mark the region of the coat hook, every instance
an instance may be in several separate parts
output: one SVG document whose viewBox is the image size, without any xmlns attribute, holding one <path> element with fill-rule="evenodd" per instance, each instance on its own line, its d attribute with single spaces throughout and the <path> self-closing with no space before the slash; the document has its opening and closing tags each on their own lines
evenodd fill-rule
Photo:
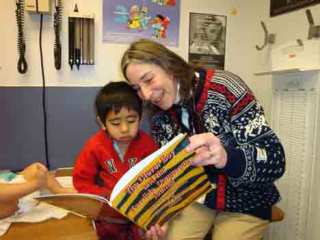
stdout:
<svg viewBox="0 0 320 240">
<path fill-rule="evenodd" d="M 308 10 L 307 8 L 306 13 L 306 14 L 309 24 L 308 38 L 309 40 L 315 38 L 319 38 L 320 36 L 320 25 L 315 25 L 314 22 L 312 14 L 309 8 Z"/>
<path fill-rule="evenodd" d="M 75 4 L 74 8 L 74 12 L 79 12 L 77 4 Z"/>
<path fill-rule="evenodd" d="M 256 49 L 259 51 L 263 50 L 266 46 L 268 44 L 273 44 L 275 41 L 275 34 L 271 33 L 268 33 L 267 27 L 266 26 L 264 22 L 262 21 L 261 20 L 261 25 L 263 29 L 265 35 L 264 36 L 264 41 L 263 45 L 260 46 L 256 45 Z"/>
<path fill-rule="evenodd" d="M 296 39 L 298 46 L 302 47 L 304 45 L 302 40 L 300 39 Z"/>
</svg>

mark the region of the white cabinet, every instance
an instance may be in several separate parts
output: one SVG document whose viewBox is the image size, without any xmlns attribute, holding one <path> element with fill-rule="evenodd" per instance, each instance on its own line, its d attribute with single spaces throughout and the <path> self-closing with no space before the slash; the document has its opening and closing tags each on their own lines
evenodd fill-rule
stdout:
<svg viewBox="0 0 320 240">
<path fill-rule="evenodd" d="M 282 196 L 282 200 L 278 205 L 284 210 L 286 215 L 284 221 L 272 224 L 268 233 L 267 239 L 274 240 L 318 240 L 320 237 L 320 229 L 316 224 L 320 218 L 320 193 L 319 189 L 320 163 L 319 150 L 320 146 L 319 109 L 319 89 L 320 75 L 319 71 L 308 71 L 301 72 L 273 75 L 273 109 L 272 111 L 273 127 L 279 136 L 284 145 L 286 156 L 286 173 L 277 183 Z"/>
</svg>

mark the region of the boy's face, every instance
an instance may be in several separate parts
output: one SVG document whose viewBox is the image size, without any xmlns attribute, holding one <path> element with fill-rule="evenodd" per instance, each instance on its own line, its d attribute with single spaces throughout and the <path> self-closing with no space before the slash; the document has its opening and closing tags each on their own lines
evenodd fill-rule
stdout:
<svg viewBox="0 0 320 240">
<path fill-rule="evenodd" d="M 107 131 L 111 138 L 115 140 L 120 143 L 130 143 L 133 138 L 137 135 L 139 128 L 140 119 L 139 114 L 135 110 L 129 109 L 123 106 L 117 114 L 115 111 L 110 111 L 107 113 L 105 125 L 105 130 Z"/>
</svg>

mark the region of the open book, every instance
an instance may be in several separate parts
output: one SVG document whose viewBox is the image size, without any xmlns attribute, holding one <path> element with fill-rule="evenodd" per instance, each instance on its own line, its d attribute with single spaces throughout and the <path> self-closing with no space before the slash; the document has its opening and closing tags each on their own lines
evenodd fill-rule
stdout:
<svg viewBox="0 0 320 240">
<path fill-rule="evenodd" d="M 163 224 L 180 211 L 198 198 L 212 189 L 211 185 L 203 168 L 191 166 L 191 162 L 193 154 L 186 151 L 185 148 L 189 143 L 186 135 L 180 134 L 173 139 L 164 146 L 141 161 L 124 174 L 115 186 L 111 194 L 109 201 L 103 197 L 90 194 L 68 194 L 48 195 L 37 198 L 39 200 L 43 200 L 47 202 L 95 219 L 101 214 L 100 210 L 104 204 L 108 204 L 113 208 L 141 227 L 146 229 L 155 224 Z"/>
</svg>

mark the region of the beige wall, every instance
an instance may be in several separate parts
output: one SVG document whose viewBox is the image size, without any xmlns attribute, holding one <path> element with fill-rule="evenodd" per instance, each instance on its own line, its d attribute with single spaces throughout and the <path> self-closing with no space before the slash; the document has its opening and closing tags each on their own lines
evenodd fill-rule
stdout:
<svg viewBox="0 0 320 240">
<path fill-rule="evenodd" d="M 272 101 L 271 96 L 271 76 L 255 76 L 254 73 L 259 72 L 268 63 L 267 58 L 270 49 L 266 49 L 261 52 L 256 51 L 255 45 L 263 42 L 263 33 L 259 21 L 264 19 L 270 31 L 277 34 L 277 45 L 298 38 L 307 38 L 307 21 L 304 15 L 304 9 L 269 19 L 269 0 L 243 0 L 239 1 L 233 0 L 181 0 L 179 47 L 172 49 L 186 58 L 188 49 L 189 17 L 189 12 L 199 12 L 227 15 L 226 69 L 238 74 L 252 87 L 258 98 L 264 106 L 269 119 Z M 46 79 L 48 86 L 100 86 L 111 80 L 119 80 L 123 77 L 119 72 L 119 63 L 122 52 L 126 49 L 127 45 L 119 44 L 111 44 L 102 42 L 102 0 L 79 0 L 75 1 L 63 1 L 64 6 L 62 36 L 63 50 L 62 54 L 63 62 L 62 70 L 56 71 L 54 67 L 52 53 L 53 49 L 54 35 L 52 25 L 52 16 L 44 16 L 43 42 Z M 16 71 L 17 52 L 16 43 L 15 1 L 9 0 L 1 0 L 0 5 L 0 29 L 1 33 L 0 42 L 0 86 L 41 86 L 41 80 L 40 62 L 38 46 L 39 16 L 26 13 L 25 18 L 25 30 L 27 49 L 26 56 L 29 66 L 28 74 L 22 75 Z M 72 13 L 74 2 L 78 3 L 79 10 L 95 14 L 96 28 L 95 50 L 96 56 L 96 66 L 81 66 L 81 71 L 70 71 L 67 61 L 67 14 Z M 313 12 L 316 23 L 320 23 L 319 15 L 320 7 L 316 6 L 311 8 Z"/>
<path fill-rule="evenodd" d="M 115 44 L 111 44 L 102 42 L 102 0 L 80 0 L 76 1 L 63 1 L 64 6 L 62 36 L 63 51 L 62 53 L 63 63 L 62 70 L 56 71 L 54 67 L 52 53 L 54 39 L 54 35 L 52 25 L 52 16 L 45 16 L 43 30 L 43 43 L 46 79 L 48 86 L 101 86 L 106 82 L 112 80 L 119 80 L 122 78 L 119 72 L 119 63 L 122 52 L 127 48 L 127 45 Z M 172 49 L 186 58 L 188 49 L 189 19 L 189 12 L 209 13 L 223 15 L 227 15 L 226 69 L 236 72 L 242 77 L 256 90 L 259 88 L 253 75 L 254 70 L 256 67 L 257 52 L 253 46 L 261 40 L 258 19 L 267 17 L 267 5 L 266 1 L 243 0 L 241 1 L 229 0 L 181 0 L 180 28 L 179 46 Z M 9 0 L 2 0 L 0 3 L 0 23 L 1 35 L 6 37 L 0 37 L 1 54 L 0 63 L 0 86 L 41 86 L 41 76 L 38 40 L 39 30 L 39 16 L 35 15 L 25 14 L 25 32 L 27 49 L 26 56 L 29 67 L 27 74 L 23 75 L 19 74 L 16 70 L 17 53 L 16 44 L 15 1 Z M 66 16 L 73 11 L 73 3 L 78 2 L 79 12 L 83 11 L 95 14 L 96 28 L 96 38 L 95 42 L 96 66 L 81 66 L 81 71 L 70 71 L 67 61 L 67 20 Z"/>
</svg>

